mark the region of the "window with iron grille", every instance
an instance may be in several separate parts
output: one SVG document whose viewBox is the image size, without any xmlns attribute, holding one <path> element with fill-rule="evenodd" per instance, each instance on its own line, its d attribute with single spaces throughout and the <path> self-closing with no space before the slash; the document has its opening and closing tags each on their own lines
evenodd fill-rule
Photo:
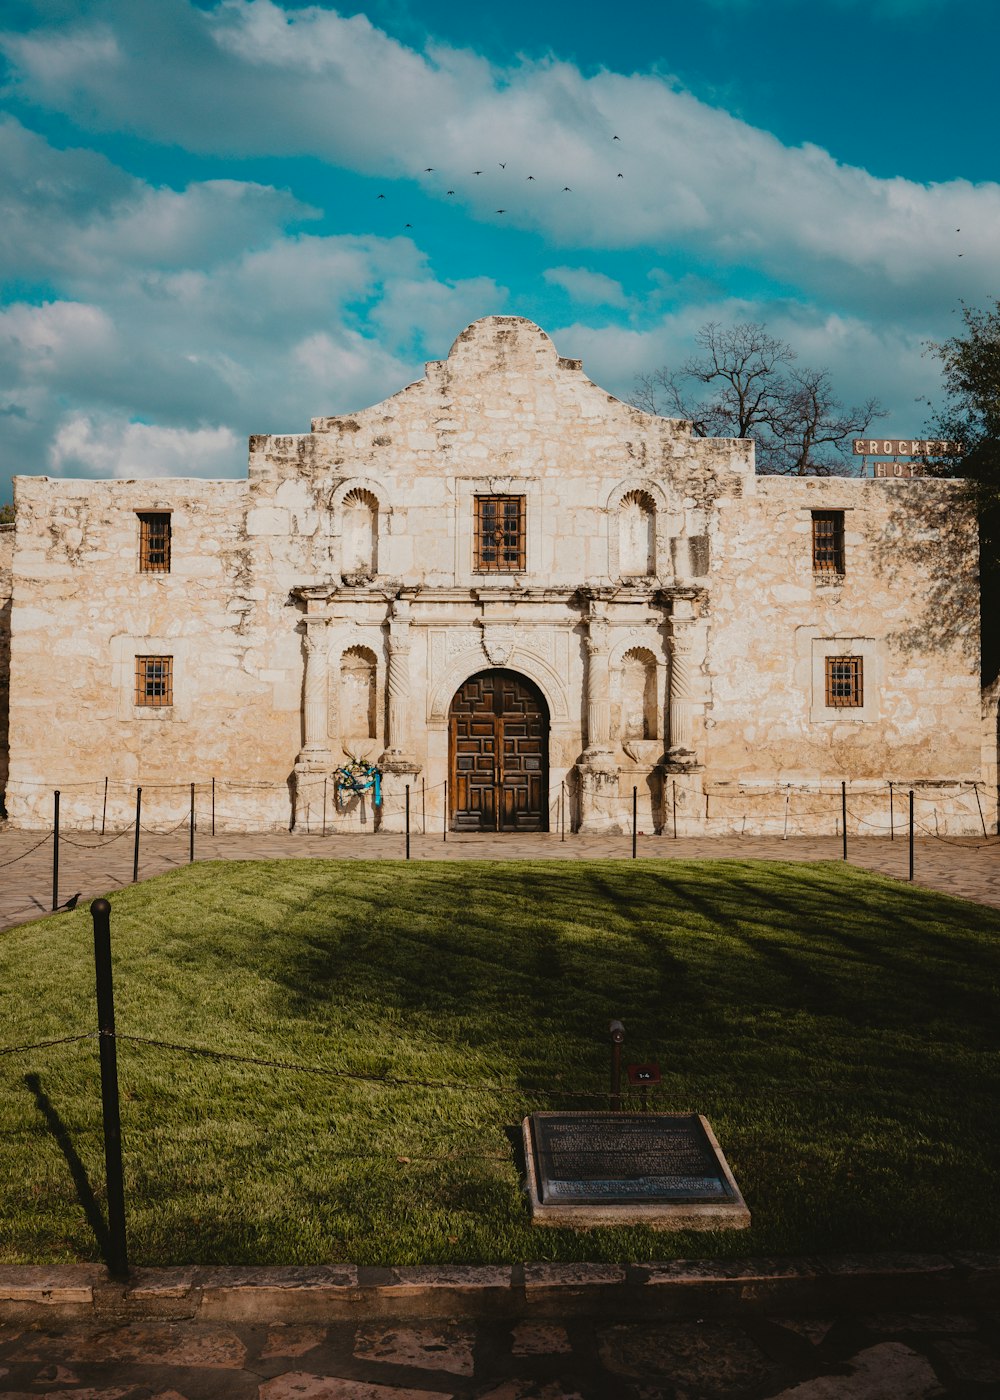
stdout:
<svg viewBox="0 0 1000 1400">
<path fill-rule="evenodd" d="M 476 496 L 475 501 L 475 570 L 480 571 L 517 572 L 525 569 L 525 498 L 521 496 Z"/>
<path fill-rule="evenodd" d="M 845 573 L 844 540 L 844 511 L 813 511 L 812 516 L 812 534 L 813 568 L 814 573 L 824 573 L 841 574 Z"/>
<path fill-rule="evenodd" d="M 136 706 L 167 707 L 173 705 L 173 658 L 169 656 L 136 656 L 135 661 L 135 702 Z"/>
<path fill-rule="evenodd" d="M 828 707 L 842 708 L 863 706 L 863 658 L 851 656 L 827 656 L 825 660 L 825 702 Z"/>
<path fill-rule="evenodd" d="M 169 512 L 143 512 L 138 514 L 140 529 L 140 542 L 139 565 L 141 572 L 169 572 L 171 551 L 171 517 Z"/>
</svg>

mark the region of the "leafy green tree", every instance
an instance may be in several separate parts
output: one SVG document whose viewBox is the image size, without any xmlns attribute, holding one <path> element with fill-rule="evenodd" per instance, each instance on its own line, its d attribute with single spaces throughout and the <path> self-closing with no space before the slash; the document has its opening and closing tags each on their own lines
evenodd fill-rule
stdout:
<svg viewBox="0 0 1000 1400">
<path fill-rule="evenodd" d="M 961 454 L 927 459 L 925 466 L 931 474 L 964 479 L 975 505 L 980 527 L 980 563 L 983 678 L 986 683 L 995 680 L 1000 672 L 1000 299 L 982 310 L 962 305 L 964 332 L 928 348 L 941 362 L 946 398 L 945 406 L 933 419 L 928 437 L 962 443 Z"/>
<path fill-rule="evenodd" d="M 795 351 L 756 322 L 739 323 L 729 328 L 710 321 L 695 336 L 700 352 L 675 370 L 665 366 L 637 379 L 631 402 L 643 410 L 689 420 L 696 435 L 755 439 L 759 469 L 766 474 L 842 476 L 852 471 L 850 439 L 864 435 L 881 410 L 875 399 L 848 409 L 836 398 L 828 371 L 797 367 Z"/>
</svg>

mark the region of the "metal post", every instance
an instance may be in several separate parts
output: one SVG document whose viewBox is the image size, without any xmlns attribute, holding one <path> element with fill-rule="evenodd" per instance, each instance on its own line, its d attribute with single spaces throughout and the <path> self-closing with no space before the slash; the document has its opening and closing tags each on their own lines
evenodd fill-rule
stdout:
<svg viewBox="0 0 1000 1400">
<path fill-rule="evenodd" d="M 52 911 L 56 910 L 58 906 L 59 858 L 60 790 L 54 790 L 53 826 L 53 874 L 52 897 Z"/>
<path fill-rule="evenodd" d="M 621 1048 L 624 1038 L 624 1026 L 620 1020 L 612 1020 L 609 1025 L 609 1032 L 612 1043 L 612 1057 L 610 1107 L 612 1111 L 621 1111 Z"/>
<path fill-rule="evenodd" d="M 328 780 L 325 775 L 324 780 L 323 811 L 322 822 L 322 835 L 326 837 L 327 794 L 327 788 Z"/>
<path fill-rule="evenodd" d="M 422 775 L 421 780 L 421 813 L 422 817 L 421 824 L 421 835 L 426 835 L 426 796 L 425 779 Z"/>
<path fill-rule="evenodd" d="M 848 858 L 847 849 L 847 814 L 846 791 L 846 781 L 842 781 L 842 829 L 843 851 L 843 860 L 846 862 Z"/>
<path fill-rule="evenodd" d="M 405 788 L 405 857 L 408 862 L 410 858 L 410 785 L 406 783 Z"/>
<path fill-rule="evenodd" d="M 215 797 L 216 781 L 214 776 L 211 781 L 212 786 L 211 805 L 211 831 L 213 838 L 216 832 L 215 819 Z"/>
<path fill-rule="evenodd" d="M 108 786 L 108 777 L 106 775 L 104 785 L 104 794 L 102 814 L 102 822 L 101 831 L 102 837 L 105 833 L 105 832 Z"/>
<path fill-rule="evenodd" d="M 195 856 L 194 850 L 195 844 L 195 785 L 192 781 L 190 785 L 190 810 L 189 833 L 189 863 L 193 863 Z"/>
<path fill-rule="evenodd" d="M 889 780 L 890 808 L 890 840 L 894 840 L 894 799 L 893 782 Z"/>
<path fill-rule="evenodd" d="M 911 788 L 909 791 L 909 869 L 908 878 L 911 882 L 914 877 L 914 792 Z"/>
<path fill-rule="evenodd" d="M 637 855 L 637 787 L 633 785 L 632 796 L 632 858 L 635 859 Z"/>
<path fill-rule="evenodd" d="M 111 1276 L 118 1279 L 127 1277 L 129 1270 L 127 1251 L 116 1047 L 110 931 L 110 903 L 105 899 L 96 899 L 90 906 L 93 921 L 103 1124 L 106 1171 L 109 1243 L 108 1265 Z"/>
<path fill-rule="evenodd" d="M 673 824 L 673 838 L 677 840 L 677 817 L 676 794 L 676 781 L 672 779 L 672 802 Z"/>
<path fill-rule="evenodd" d="M 140 785 L 136 790 L 136 804 L 134 850 L 133 873 L 132 881 L 136 882 L 138 878 L 140 840 L 141 800 L 142 789 Z"/>
<path fill-rule="evenodd" d="M 786 787 L 785 817 L 784 822 L 783 840 L 787 840 L 789 815 L 790 797 L 790 783 Z"/>
<path fill-rule="evenodd" d="M 561 788 L 560 818 L 561 832 L 561 841 L 565 843 L 566 833 L 566 782 L 562 779 Z"/>
<path fill-rule="evenodd" d="M 984 838 L 988 838 L 985 820 L 978 791 L 978 783 L 973 782 L 973 785 L 983 831 Z"/>
<path fill-rule="evenodd" d="M 445 778 L 443 788 L 443 841 L 447 843 L 448 819 L 448 780 Z"/>
</svg>

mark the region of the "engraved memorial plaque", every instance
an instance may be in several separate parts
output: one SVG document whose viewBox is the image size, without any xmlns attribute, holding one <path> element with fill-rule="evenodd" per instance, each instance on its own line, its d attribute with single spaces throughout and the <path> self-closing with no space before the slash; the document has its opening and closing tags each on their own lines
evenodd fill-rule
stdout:
<svg viewBox="0 0 1000 1400">
<path fill-rule="evenodd" d="M 568 1113 L 536 1113 L 524 1121 L 529 1196 L 535 1223 L 591 1224 L 649 1223 L 656 1228 L 701 1229 L 749 1225 L 749 1213 L 707 1120 L 698 1114 L 631 1114 L 616 1112 L 572 1112 Z"/>
</svg>

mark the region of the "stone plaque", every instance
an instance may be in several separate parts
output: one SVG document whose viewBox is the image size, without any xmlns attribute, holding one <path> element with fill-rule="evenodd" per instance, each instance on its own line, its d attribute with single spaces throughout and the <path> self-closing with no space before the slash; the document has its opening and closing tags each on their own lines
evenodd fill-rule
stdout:
<svg viewBox="0 0 1000 1400">
<path fill-rule="evenodd" d="M 524 1120 L 525 1153 L 528 1166 L 527 1186 L 534 1223 L 576 1225 L 643 1223 L 666 1229 L 707 1229 L 749 1226 L 749 1212 L 706 1118 L 695 1114 L 633 1114 L 613 1112 L 571 1112 L 567 1113 L 537 1113 Z"/>
</svg>

